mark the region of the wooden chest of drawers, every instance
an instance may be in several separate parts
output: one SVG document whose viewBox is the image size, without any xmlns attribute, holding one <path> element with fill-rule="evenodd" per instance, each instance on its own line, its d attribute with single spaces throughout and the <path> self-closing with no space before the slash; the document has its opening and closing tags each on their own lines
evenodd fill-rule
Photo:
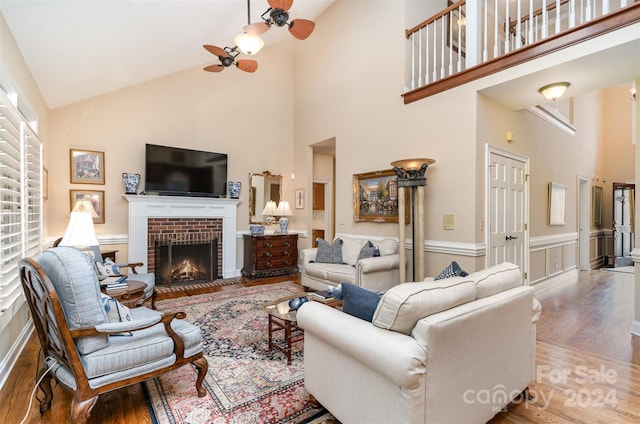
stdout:
<svg viewBox="0 0 640 424">
<path fill-rule="evenodd" d="M 244 265 L 242 269 L 242 275 L 252 278 L 258 278 L 293 274 L 297 272 L 298 268 L 297 264 L 298 254 L 297 244 L 298 234 L 276 234 L 272 235 L 244 235 Z"/>
</svg>

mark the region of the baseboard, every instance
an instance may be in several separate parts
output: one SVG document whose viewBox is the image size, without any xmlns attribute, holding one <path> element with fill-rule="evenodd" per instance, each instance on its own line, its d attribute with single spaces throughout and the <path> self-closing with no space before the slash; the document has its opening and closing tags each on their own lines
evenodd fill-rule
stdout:
<svg viewBox="0 0 640 424">
<path fill-rule="evenodd" d="M 632 320 L 631 332 L 633 335 L 640 336 L 640 321 L 634 320 L 633 322 Z"/>
<path fill-rule="evenodd" d="M 535 293 L 538 294 L 567 282 L 573 281 L 577 280 L 578 276 L 578 272 L 577 268 L 573 268 L 573 269 L 554 276 L 550 278 L 537 281 L 539 282 L 532 283 L 532 285 L 535 289 Z"/>
<path fill-rule="evenodd" d="M 30 319 L 16 339 L 16 340 L 0 365 L 0 390 L 2 390 L 6 381 L 17 361 L 35 328 L 31 319 Z"/>
</svg>

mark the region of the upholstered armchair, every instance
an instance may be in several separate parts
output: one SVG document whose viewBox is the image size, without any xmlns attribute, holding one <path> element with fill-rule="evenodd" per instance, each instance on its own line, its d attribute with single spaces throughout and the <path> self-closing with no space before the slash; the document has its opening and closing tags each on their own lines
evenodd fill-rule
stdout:
<svg viewBox="0 0 640 424">
<path fill-rule="evenodd" d="M 40 403 L 41 414 L 50 409 L 52 400 L 51 379 L 55 378 L 59 385 L 73 395 L 70 414 L 72 423 L 85 423 L 100 394 L 138 383 L 192 362 L 198 370 L 194 393 L 201 397 L 206 394 L 202 384 L 209 365 L 203 355 L 200 328 L 186 321 L 184 312 L 162 313 L 142 306 L 130 309 L 101 294 L 96 274 L 83 253 L 71 247 L 57 247 L 44 252 L 37 262 L 29 258 L 19 260 L 21 280 L 45 360 L 37 375 L 42 379 L 38 386 L 44 395 Z"/>
</svg>

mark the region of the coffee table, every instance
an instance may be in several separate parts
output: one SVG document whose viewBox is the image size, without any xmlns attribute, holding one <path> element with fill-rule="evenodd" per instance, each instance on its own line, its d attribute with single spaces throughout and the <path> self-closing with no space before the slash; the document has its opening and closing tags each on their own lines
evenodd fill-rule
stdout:
<svg viewBox="0 0 640 424">
<path fill-rule="evenodd" d="M 287 365 L 291 365 L 292 348 L 294 344 L 304 339 L 304 331 L 297 324 L 297 311 L 293 310 L 287 310 L 287 312 L 280 312 L 278 308 L 278 304 L 285 303 L 294 298 L 305 297 L 311 301 L 317 301 L 328 305 L 335 308 L 342 307 L 342 300 L 338 301 L 334 299 L 327 301 L 323 301 L 316 298 L 309 293 L 302 293 L 291 295 L 261 304 L 261 308 L 267 312 L 268 316 L 268 351 L 270 352 L 274 349 L 281 351 L 286 355 L 287 361 Z M 282 340 L 275 340 L 273 334 L 283 330 L 284 336 Z"/>
</svg>

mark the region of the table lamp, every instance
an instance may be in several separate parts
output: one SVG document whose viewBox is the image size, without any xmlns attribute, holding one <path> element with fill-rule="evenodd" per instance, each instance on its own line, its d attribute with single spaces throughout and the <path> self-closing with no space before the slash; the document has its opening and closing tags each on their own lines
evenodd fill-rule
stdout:
<svg viewBox="0 0 640 424">
<path fill-rule="evenodd" d="M 280 216 L 279 222 L 280 224 L 280 233 L 285 234 L 287 233 L 288 225 L 288 220 L 287 216 L 292 216 L 293 214 L 288 201 L 283 200 L 279 203 L 275 213 L 276 216 Z"/>
<path fill-rule="evenodd" d="M 274 200 L 269 200 L 266 205 L 262 213 L 265 222 L 269 225 L 274 223 L 275 219 L 274 215 L 276 215 L 277 206 Z"/>
<path fill-rule="evenodd" d="M 70 214 L 69 222 L 64 235 L 58 246 L 69 246 L 74 247 L 80 250 L 87 250 L 92 246 L 98 246 L 99 244 L 95 232 L 93 221 L 98 216 L 90 201 L 85 199 L 79 199 L 76 202 Z"/>
</svg>

